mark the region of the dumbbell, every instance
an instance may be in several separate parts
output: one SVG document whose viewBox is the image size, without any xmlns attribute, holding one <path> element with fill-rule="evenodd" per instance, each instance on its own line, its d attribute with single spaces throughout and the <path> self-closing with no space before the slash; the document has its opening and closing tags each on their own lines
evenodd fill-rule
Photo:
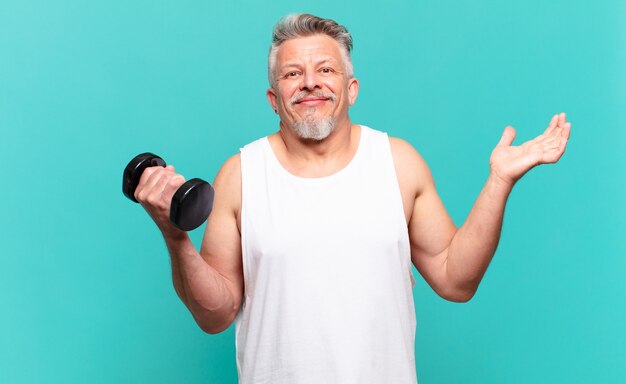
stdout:
<svg viewBox="0 0 626 384">
<path fill-rule="evenodd" d="M 170 221 L 176 227 L 184 231 L 189 231 L 198 227 L 206 221 L 212 209 L 214 197 L 214 190 L 208 182 L 198 178 L 195 178 L 187 181 L 179 187 L 173 196 L 170 207 Z M 144 153 L 137 156 L 130 161 L 126 167 L 123 174 L 123 184 L 122 186 L 124 195 L 134 202 L 138 203 L 134 195 L 142 174 L 147 167 L 158 166 L 166 167 L 166 162 L 160 157 L 151 153 Z"/>
</svg>

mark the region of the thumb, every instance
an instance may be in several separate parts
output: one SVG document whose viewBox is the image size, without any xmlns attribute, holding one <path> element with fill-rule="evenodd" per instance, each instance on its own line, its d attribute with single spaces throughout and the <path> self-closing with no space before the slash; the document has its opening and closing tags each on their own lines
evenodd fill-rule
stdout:
<svg viewBox="0 0 626 384">
<path fill-rule="evenodd" d="M 500 141 L 499 140 L 498 146 L 511 146 L 512 143 L 515 138 L 516 134 L 516 132 L 514 128 L 510 126 L 505 127 L 505 128 Z"/>
</svg>

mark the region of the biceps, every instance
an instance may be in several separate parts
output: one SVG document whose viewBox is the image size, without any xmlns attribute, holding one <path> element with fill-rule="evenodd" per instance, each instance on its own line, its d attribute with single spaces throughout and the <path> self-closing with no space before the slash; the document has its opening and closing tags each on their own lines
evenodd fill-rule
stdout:
<svg viewBox="0 0 626 384">
<path fill-rule="evenodd" d="M 209 217 L 203 239 L 200 253 L 207 263 L 222 276 L 236 304 L 239 305 L 242 299 L 244 287 L 244 282 L 242 264 L 241 237 L 237 224 L 237 217 L 232 205 L 230 196 L 232 192 L 227 188 L 225 188 L 216 181 L 215 185 L 216 189 L 213 211 Z"/>
<path fill-rule="evenodd" d="M 409 234 L 411 245 L 411 254 L 412 260 L 417 269 L 424 275 L 423 269 L 436 268 L 444 263 L 446 255 L 447 249 L 457 229 L 436 191 L 434 183 L 430 183 L 415 200 L 413 211 L 409 225 Z"/>
</svg>

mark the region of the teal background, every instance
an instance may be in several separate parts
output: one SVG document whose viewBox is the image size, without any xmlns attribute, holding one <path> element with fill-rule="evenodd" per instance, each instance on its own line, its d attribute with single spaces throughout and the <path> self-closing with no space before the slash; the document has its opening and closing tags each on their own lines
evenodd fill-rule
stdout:
<svg viewBox="0 0 626 384">
<path fill-rule="evenodd" d="M 442 199 L 458 226 L 464 221 L 488 174 L 488 158 L 506 124 L 518 129 L 518 144 L 542 132 L 552 114 L 565 110 L 574 125 L 568 149 L 559 164 L 536 168 L 518 183 L 508 203 L 501 244 L 476 296 L 467 304 L 448 303 L 436 296 L 419 276 L 414 290 L 417 314 L 416 359 L 419 383 L 618 383 L 626 378 L 626 258 L 625 233 L 626 3 L 622 1 L 388 1 L 313 2 L 89 1 L 0 1 L 0 159 L 2 166 L 0 242 L 0 383 L 235 383 L 236 373 L 233 327 L 218 335 L 204 335 L 176 296 L 170 279 L 169 258 L 158 230 L 140 207 L 130 203 L 121 193 L 121 172 L 135 154 L 149 150 L 161 155 L 184 175 L 212 180 L 223 161 L 245 144 L 277 129 L 277 119 L 266 102 L 266 57 L 273 23 L 289 12 L 309 12 L 336 19 L 351 30 L 355 44 L 353 59 L 362 90 L 351 112 L 352 119 L 410 141 L 429 163 Z M 199 246 L 200 229 L 191 235 Z"/>
</svg>

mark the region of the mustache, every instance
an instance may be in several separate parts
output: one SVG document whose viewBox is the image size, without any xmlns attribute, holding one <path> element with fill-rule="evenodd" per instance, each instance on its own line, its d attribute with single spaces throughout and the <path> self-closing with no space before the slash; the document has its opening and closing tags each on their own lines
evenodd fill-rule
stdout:
<svg viewBox="0 0 626 384">
<path fill-rule="evenodd" d="M 314 97 L 326 98 L 334 102 L 336 101 L 336 97 L 334 94 L 321 91 L 316 91 L 312 92 L 306 91 L 300 91 L 300 92 L 293 96 L 290 100 L 290 104 L 292 105 L 297 103 L 301 100 L 307 97 L 313 96 Z"/>
</svg>

